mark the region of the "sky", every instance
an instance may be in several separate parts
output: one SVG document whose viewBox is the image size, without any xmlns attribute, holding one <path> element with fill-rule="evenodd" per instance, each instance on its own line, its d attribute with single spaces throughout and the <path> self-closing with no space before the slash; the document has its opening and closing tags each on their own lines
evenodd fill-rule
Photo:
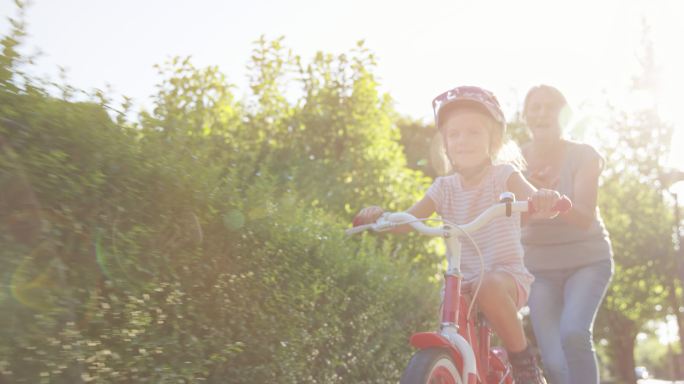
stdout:
<svg viewBox="0 0 684 384">
<path fill-rule="evenodd" d="M 632 77 L 639 72 L 639 61 L 645 24 L 649 26 L 661 79 L 658 100 L 659 112 L 677 128 L 672 147 L 682 148 L 684 144 L 684 114 L 679 113 L 678 102 L 684 89 L 684 51 L 681 40 L 684 35 L 684 2 L 673 0 L 569 0 L 493 0 L 348 0 L 342 1 L 312 0 L 195 0 L 191 1 L 169 0 L 34 0 L 27 10 L 28 32 L 24 53 L 41 52 L 32 71 L 41 76 L 56 78 L 59 66 L 66 69 L 69 84 L 88 90 L 110 86 L 115 94 L 133 97 L 137 106 L 149 107 L 155 84 L 161 80 L 153 66 L 175 56 L 191 55 L 196 67 L 218 65 L 242 98 L 248 93 L 247 66 L 254 43 L 262 35 L 269 39 L 285 36 L 284 45 L 307 61 L 318 51 L 336 54 L 349 52 L 360 39 L 378 57 L 376 72 L 381 90 L 393 96 L 396 110 L 403 115 L 426 120 L 431 117 L 430 102 L 435 95 L 456 85 L 479 85 L 492 90 L 499 98 L 508 117 L 520 109 L 526 90 L 539 83 L 551 84 L 562 90 L 576 111 L 609 103 L 626 110 L 636 102 L 628 93 Z M 15 15 L 16 9 L 12 0 L 0 0 L 0 33 L 8 30 L 7 17 Z M 684 151 L 678 150 L 670 159 L 670 166 L 684 169 Z"/>
</svg>

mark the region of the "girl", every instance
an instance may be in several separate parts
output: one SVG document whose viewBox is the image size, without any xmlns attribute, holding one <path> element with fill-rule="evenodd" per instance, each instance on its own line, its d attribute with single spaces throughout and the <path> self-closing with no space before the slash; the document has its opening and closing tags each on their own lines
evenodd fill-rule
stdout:
<svg viewBox="0 0 684 384">
<path fill-rule="evenodd" d="M 503 113 L 495 96 L 490 92 L 481 88 L 469 86 L 461 86 L 445 92 L 432 101 L 436 124 L 442 136 L 448 160 L 454 171 L 451 175 L 436 178 L 425 197 L 406 211 L 419 218 L 425 218 L 436 212 L 447 220 L 457 223 L 468 223 L 492 204 L 497 202 L 501 192 L 510 191 L 522 199 L 530 198 L 539 210 L 538 217 L 552 217 L 551 208 L 559 198 L 558 192 L 547 190 L 536 190 L 512 164 L 495 164 L 505 133 L 506 125 Z M 497 219 L 472 236 L 480 247 L 485 263 L 485 272 L 477 299 L 477 303 L 508 351 L 516 384 L 533 384 L 546 383 L 529 347 L 517 312 L 526 302 L 533 277 L 525 268 L 523 262 L 523 251 L 520 241 L 520 214 L 513 214 L 518 217 Z M 475 250 L 470 242 L 463 242 L 462 251 L 463 291 L 468 292 L 477 282 L 480 271 L 480 262 Z M 374 206 L 362 209 L 354 220 L 355 225 L 374 222 L 384 211 L 379 207 Z M 406 232 L 410 230 L 410 225 L 395 228 L 392 232 Z"/>
</svg>

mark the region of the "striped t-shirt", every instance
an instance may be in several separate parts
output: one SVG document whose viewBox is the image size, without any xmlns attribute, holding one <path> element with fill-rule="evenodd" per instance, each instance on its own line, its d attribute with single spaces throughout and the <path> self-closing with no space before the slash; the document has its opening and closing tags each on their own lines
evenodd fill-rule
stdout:
<svg viewBox="0 0 684 384">
<path fill-rule="evenodd" d="M 498 203 L 500 194 L 507 190 L 506 185 L 508 178 L 514 173 L 519 172 L 512 164 L 499 164 L 490 167 L 479 185 L 475 187 L 463 188 L 460 174 L 456 173 L 451 175 L 437 178 L 427 192 L 427 196 L 434 201 L 437 213 L 444 219 L 456 224 L 465 224 L 471 221 L 493 204 Z M 517 281 L 528 291 L 534 277 L 528 272 L 523 263 L 523 249 L 521 243 L 521 232 L 520 213 L 513 213 L 511 217 L 498 217 L 471 235 L 479 247 L 484 259 L 485 271 L 502 270 L 513 274 Z M 466 283 L 476 280 L 479 276 L 481 267 L 480 260 L 471 242 L 463 236 L 461 240 L 462 245 L 461 268 Z"/>
</svg>

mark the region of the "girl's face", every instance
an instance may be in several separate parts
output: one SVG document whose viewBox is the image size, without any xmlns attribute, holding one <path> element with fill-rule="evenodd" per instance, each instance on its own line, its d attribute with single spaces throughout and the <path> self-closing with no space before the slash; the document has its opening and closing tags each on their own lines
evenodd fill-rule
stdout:
<svg viewBox="0 0 684 384">
<path fill-rule="evenodd" d="M 562 132 L 561 115 L 564 105 L 556 100 L 548 91 L 541 89 L 533 93 L 529 98 L 525 110 L 525 116 L 527 125 L 535 141 L 554 141 L 560 139 Z"/>
<path fill-rule="evenodd" d="M 452 162 L 458 167 L 465 168 L 480 165 L 486 160 L 491 158 L 490 149 L 490 128 L 492 124 L 492 120 L 478 112 L 470 111 L 458 111 L 460 112 L 448 114 L 441 128 L 443 130 L 446 143 L 446 149 Z"/>
</svg>

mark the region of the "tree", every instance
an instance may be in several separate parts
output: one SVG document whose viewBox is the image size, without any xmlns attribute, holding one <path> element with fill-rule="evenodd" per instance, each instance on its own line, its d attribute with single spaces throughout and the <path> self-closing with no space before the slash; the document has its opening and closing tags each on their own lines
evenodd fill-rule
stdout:
<svg viewBox="0 0 684 384">
<path fill-rule="evenodd" d="M 611 235 L 616 265 L 616 271 L 605 302 L 598 316 L 596 329 L 598 336 L 607 340 L 611 361 L 620 379 L 626 382 L 634 382 L 634 345 L 636 335 L 647 321 L 661 316 L 655 306 L 665 304 L 669 312 L 677 315 L 681 333 L 683 329 L 679 306 L 681 289 L 677 280 L 678 262 L 674 256 L 672 244 L 672 217 L 667 203 L 663 198 L 660 179 L 672 134 L 672 127 L 661 120 L 657 111 L 657 99 L 654 103 L 632 113 L 616 114 L 609 128 L 601 133 L 605 144 L 603 149 L 607 160 L 600 195 L 600 204 L 607 227 Z M 645 39 L 645 56 L 642 61 L 643 73 L 638 77 L 649 81 L 635 80 L 635 92 L 653 93 L 653 88 L 644 88 L 643 84 L 650 84 L 657 73 L 654 64 L 653 51 L 649 47 L 649 40 Z"/>
</svg>

